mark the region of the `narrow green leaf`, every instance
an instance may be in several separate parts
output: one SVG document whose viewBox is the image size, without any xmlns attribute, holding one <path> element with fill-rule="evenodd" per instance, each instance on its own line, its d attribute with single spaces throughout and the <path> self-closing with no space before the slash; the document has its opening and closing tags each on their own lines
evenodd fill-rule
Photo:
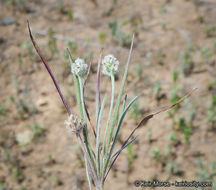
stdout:
<svg viewBox="0 0 216 190">
<path fill-rule="evenodd" d="M 83 112 L 81 100 L 80 91 L 79 81 L 76 75 L 73 74 L 73 78 L 76 92 L 77 102 L 80 112 L 81 118 L 84 119 L 84 113 Z"/>
<path fill-rule="evenodd" d="M 134 39 L 134 33 L 133 35 L 131 45 L 128 57 L 127 63 L 125 67 L 125 71 L 123 77 L 121 85 L 119 92 L 119 93 L 116 104 L 114 108 L 114 112 L 113 117 L 111 124 L 111 126 L 109 132 L 107 144 L 109 145 L 112 137 L 113 135 L 113 130 L 117 120 L 118 119 L 119 111 L 120 104 L 123 92 L 126 79 L 128 71 L 129 65 L 131 58 L 132 51 L 133 47 Z"/>
<path fill-rule="evenodd" d="M 100 111 L 99 110 L 98 123 L 96 138 L 96 163 L 97 173 L 99 176 L 101 166 L 100 165 L 100 146 L 99 148 L 100 143 L 101 127 L 102 127 L 101 123 L 104 109 L 106 101 L 106 95 L 103 99 Z"/>
<path fill-rule="evenodd" d="M 113 158 L 123 150 L 126 148 L 128 147 L 126 146 L 128 146 L 134 142 L 138 137 L 137 135 L 135 138 L 134 138 L 125 145 L 119 149 L 116 153 L 113 154 L 112 158 Z"/>
<path fill-rule="evenodd" d="M 124 98 L 120 112 L 120 115 L 122 115 L 125 109 L 125 107 L 127 100 L 127 93 Z M 119 123 L 120 119 L 119 117 L 118 123 Z"/>
<path fill-rule="evenodd" d="M 110 138 L 109 137 L 109 135 L 107 138 L 107 134 L 110 124 L 111 117 L 113 110 L 114 99 L 115 91 L 115 80 L 114 75 L 111 75 L 112 91 L 111 100 L 109 113 L 106 127 L 105 132 L 103 144 L 103 147 L 104 149 L 106 144 L 106 150 L 110 149 L 109 148 L 109 143 L 106 143 L 106 139 Z"/>
<path fill-rule="evenodd" d="M 138 137 L 137 135 L 135 138 L 130 141 L 131 142 L 124 144 L 126 145 L 123 144 L 121 149 L 116 153 L 116 155 L 109 168 L 105 175 L 103 181 L 104 179 L 104 183 L 109 172 L 113 166 L 115 162 L 120 154 L 122 150 L 135 141 Z"/>
<path fill-rule="evenodd" d="M 100 79 L 101 71 L 100 67 L 101 68 L 102 57 L 102 53 L 101 51 L 98 62 L 97 75 L 97 81 L 96 96 L 96 123 L 97 121 L 96 130 L 97 130 L 98 121 L 99 113 L 101 105 L 100 90 Z"/>
<path fill-rule="evenodd" d="M 119 132 L 121 128 L 122 124 L 128 110 L 131 106 L 136 100 L 138 97 L 137 95 L 135 98 L 131 100 L 131 101 L 126 108 L 123 113 L 120 117 L 119 124 L 118 122 L 117 130 L 116 130 L 114 139 L 111 149 L 110 153 L 112 153 L 112 152 L 117 141 Z"/>
<path fill-rule="evenodd" d="M 122 124 L 123 121 L 125 117 L 128 110 L 134 102 L 138 97 L 137 95 L 135 98 L 131 100 L 131 101 L 126 108 L 121 116 L 118 124 L 117 127 L 115 134 L 115 135 L 112 146 L 109 153 L 108 158 L 105 165 L 104 171 L 106 171 L 107 168 L 111 157 L 113 151 L 117 141 L 119 132 L 121 128 Z"/>
<path fill-rule="evenodd" d="M 86 157 L 84 156 L 86 170 L 86 174 L 88 182 L 89 188 L 91 190 L 92 190 L 92 183 L 91 178 L 91 174 L 89 170 L 88 162 Z"/>
</svg>

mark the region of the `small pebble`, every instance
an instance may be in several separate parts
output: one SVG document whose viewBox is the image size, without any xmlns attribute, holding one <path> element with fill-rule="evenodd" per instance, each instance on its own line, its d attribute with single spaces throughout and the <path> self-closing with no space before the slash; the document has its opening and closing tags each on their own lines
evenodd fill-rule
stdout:
<svg viewBox="0 0 216 190">
<path fill-rule="evenodd" d="M 6 25 L 14 24 L 15 23 L 15 19 L 10 17 L 5 17 L 7 18 L 3 18 L 1 22 L 1 25 L 8 26 Z"/>
</svg>

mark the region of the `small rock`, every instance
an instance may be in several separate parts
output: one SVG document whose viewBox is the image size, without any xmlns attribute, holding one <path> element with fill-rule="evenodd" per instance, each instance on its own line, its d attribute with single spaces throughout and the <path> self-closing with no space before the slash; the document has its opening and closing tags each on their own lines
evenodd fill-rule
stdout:
<svg viewBox="0 0 216 190">
<path fill-rule="evenodd" d="M 20 146 L 23 146 L 28 144 L 33 140 L 33 136 L 34 136 L 33 132 L 29 130 L 27 130 L 21 133 L 18 133 L 16 136 L 16 140 Z"/>
<path fill-rule="evenodd" d="M 39 99 L 36 104 L 37 104 L 38 107 L 40 107 L 48 105 L 48 100 L 45 98 L 39 98 Z"/>
<path fill-rule="evenodd" d="M 5 17 L 7 18 L 3 18 L 1 22 L 1 25 L 5 25 L 3 26 L 9 25 L 15 23 L 15 19 L 10 17 Z"/>
</svg>

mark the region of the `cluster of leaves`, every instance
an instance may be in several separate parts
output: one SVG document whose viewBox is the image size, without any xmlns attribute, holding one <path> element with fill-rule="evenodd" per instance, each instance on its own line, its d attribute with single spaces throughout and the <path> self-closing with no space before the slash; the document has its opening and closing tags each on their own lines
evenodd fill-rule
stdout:
<svg viewBox="0 0 216 190">
<path fill-rule="evenodd" d="M 211 61 L 210 60 L 213 55 L 213 54 L 212 50 L 208 47 L 203 47 L 201 50 L 201 55 L 202 55 L 204 59 L 204 63 L 209 64 L 211 64 Z"/>
<path fill-rule="evenodd" d="M 62 0 L 58 0 L 57 3 L 57 10 L 62 14 L 67 14 L 68 19 L 69 21 L 73 21 L 73 9 L 70 9 L 66 10 Z"/>
<path fill-rule="evenodd" d="M 209 105 L 209 107 L 207 113 L 207 122 L 209 123 L 212 130 L 215 129 L 216 129 L 216 95 L 214 94 L 212 94 L 211 97 L 211 101 Z"/>
<path fill-rule="evenodd" d="M 30 143 L 34 140 L 39 139 L 37 138 L 43 135 L 44 135 L 45 129 L 46 128 L 42 125 L 38 125 L 37 123 L 33 123 L 33 124 L 29 126 L 30 130 L 26 130 L 23 132 L 19 132 L 21 133 L 16 134 L 16 141 L 18 142 L 19 146 L 24 146 Z"/>
<path fill-rule="evenodd" d="M 24 88 L 21 87 L 20 83 L 21 83 L 17 75 L 16 74 L 12 74 L 12 84 L 16 92 L 16 98 L 13 97 L 15 96 L 9 96 L 9 101 L 15 105 L 17 109 L 17 113 L 21 119 L 24 119 L 26 116 L 31 115 L 37 112 L 37 109 L 35 105 L 32 100 L 30 92 L 30 89 L 26 87 Z"/>
<path fill-rule="evenodd" d="M 216 163 L 215 161 L 209 162 L 209 164 L 208 165 L 204 163 L 201 159 L 197 159 L 196 161 L 196 165 L 198 168 L 197 173 L 197 177 L 199 181 L 207 181 L 212 183 L 212 187 L 210 188 L 215 189 L 216 189 L 216 178 L 215 180 L 216 172 Z M 200 187 L 198 189 L 202 190 L 205 188 Z"/>
<path fill-rule="evenodd" d="M 12 97 L 14 96 L 9 96 L 9 101 L 15 105 L 17 109 L 17 113 L 21 119 L 23 119 L 28 115 L 30 115 L 37 112 L 37 111 L 36 107 L 31 98 L 30 91 L 30 89 L 26 87 L 25 89 L 21 88 L 20 83 L 20 81 L 16 74 L 12 74 L 12 84 L 16 92 L 16 98 Z"/>
<path fill-rule="evenodd" d="M 0 115 L 4 117 L 6 116 L 5 104 L 4 106 L 4 104 L 0 104 Z"/>
<path fill-rule="evenodd" d="M 28 54 L 29 58 L 30 61 L 34 61 L 35 59 L 35 55 L 33 51 L 33 48 L 29 40 L 24 40 L 26 41 L 22 42 L 21 46 L 27 54 Z M 19 60 L 19 64 L 21 67 L 22 63 L 22 59 L 20 56 Z"/>
<path fill-rule="evenodd" d="M 111 21 L 109 22 L 109 26 L 112 37 L 112 39 L 120 45 L 125 47 L 129 47 L 131 43 L 131 39 L 130 35 L 125 33 L 122 29 L 122 24 L 118 21 L 114 20 L 116 21 Z"/>
<path fill-rule="evenodd" d="M 133 152 L 133 148 L 132 150 L 133 146 L 133 144 L 129 144 L 131 145 L 128 145 L 127 150 L 127 161 L 128 167 L 130 167 L 132 163 L 132 162 L 137 156 L 137 154 Z"/>
<path fill-rule="evenodd" d="M 25 10 L 26 12 L 26 7 L 24 3 L 26 1 L 20 0 L 5 0 L 4 2 L 7 8 L 12 7 L 16 8 L 20 11 L 24 11 Z"/>
<path fill-rule="evenodd" d="M 210 26 L 205 29 L 205 33 L 208 38 L 213 37 L 215 37 L 216 35 L 216 25 L 212 25 Z"/>
<path fill-rule="evenodd" d="M 142 115 L 142 113 L 139 107 L 139 102 L 137 101 L 135 101 L 131 107 L 130 111 L 129 109 L 129 114 L 131 118 L 135 121 L 137 121 L 141 119 Z"/>
<path fill-rule="evenodd" d="M 185 51 L 181 51 L 180 54 L 180 58 L 181 68 L 184 75 L 185 76 L 187 77 L 188 76 L 191 74 L 194 68 L 194 63 L 192 57 L 192 49 L 189 49 L 189 48 Z"/>
<path fill-rule="evenodd" d="M 57 47 L 56 40 L 54 36 L 54 33 L 51 27 L 50 29 L 49 27 L 48 32 L 48 38 L 49 36 L 47 44 L 51 53 L 52 58 L 56 52 L 57 53 L 58 52 Z"/>
<path fill-rule="evenodd" d="M 3 145 L 0 145 L 1 155 L 2 155 L 1 160 L 4 164 L 9 166 L 10 171 L 13 177 L 18 183 L 22 182 L 25 178 L 25 176 L 22 170 L 22 167 L 20 162 L 17 156 L 18 155 L 14 155 L 11 150 L 7 147 Z M 2 188 L 3 190 L 6 189 L 6 183 L 2 183 L 2 180 L 0 183 L 0 189 Z"/>
</svg>

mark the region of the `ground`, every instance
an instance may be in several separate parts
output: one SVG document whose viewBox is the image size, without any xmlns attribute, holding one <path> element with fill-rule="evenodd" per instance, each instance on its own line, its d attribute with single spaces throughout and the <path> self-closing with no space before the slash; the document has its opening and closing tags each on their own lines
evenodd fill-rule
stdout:
<svg viewBox="0 0 216 190">
<path fill-rule="evenodd" d="M 70 49 L 73 57 L 84 57 L 88 64 L 92 64 L 89 76 L 86 85 L 85 96 L 88 109 L 94 123 L 95 105 L 96 71 L 100 52 L 103 47 L 103 54 L 113 54 L 120 62 L 120 67 L 116 77 L 116 94 L 117 96 L 127 58 L 132 34 L 135 33 L 135 41 L 125 92 L 130 99 L 139 94 L 139 99 L 130 110 L 124 123 L 119 142 L 119 146 L 142 118 L 149 113 L 153 113 L 175 102 L 192 89 L 197 88 L 195 92 L 178 107 L 156 116 L 135 133 L 140 136 L 131 147 L 124 150 L 107 178 L 105 189 L 140 189 L 134 186 L 134 180 L 184 181 L 210 181 L 215 185 L 206 189 L 216 189 L 216 148 L 216 54 L 216 0 L 115 0 L 111 1 L 87 0 L 72 1 L 64 0 L 31 1 L 19 0 L 1 0 L 0 9 L 0 59 L 1 63 L 0 92 L 0 189 L 9 190 L 45 190 L 54 189 L 59 190 L 88 189 L 88 184 L 86 178 L 82 152 L 74 135 L 68 134 L 63 122 L 67 119 L 67 114 L 49 75 L 33 47 L 28 34 L 27 25 L 28 20 L 36 40 L 48 62 L 64 94 L 72 112 L 78 114 L 78 109 L 74 85 L 66 52 L 66 47 Z M 111 90 L 110 79 L 106 76 L 102 76 L 101 93 L 109 97 Z M 107 116 L 109 108 L 108 103 L 104 109 Z M 174 186 L 169 189 L 180 189 Z M 104 125 L 108 118 L 104 117 Z M 196 189 L 187 187 L 181 189 Z"/>
</svg>

